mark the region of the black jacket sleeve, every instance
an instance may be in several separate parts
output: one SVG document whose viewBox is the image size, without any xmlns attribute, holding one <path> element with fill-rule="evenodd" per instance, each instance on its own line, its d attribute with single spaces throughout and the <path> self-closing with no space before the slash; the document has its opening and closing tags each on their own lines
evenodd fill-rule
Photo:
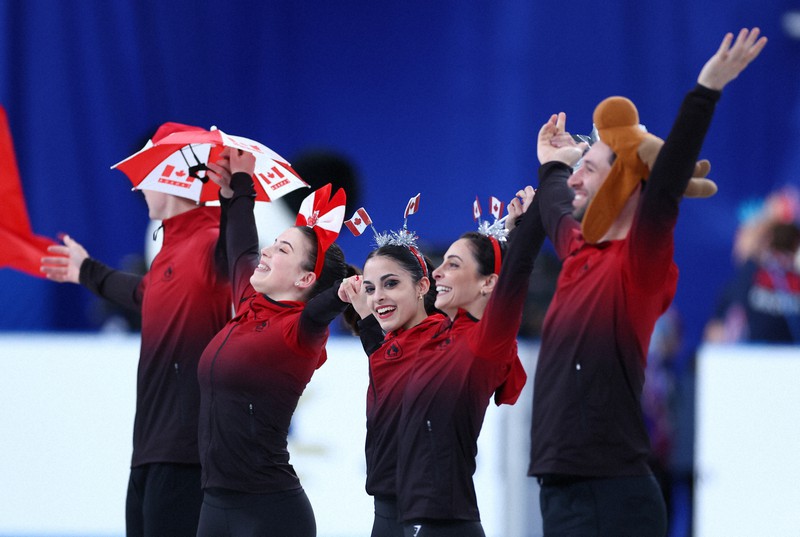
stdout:
<svg viewBox="0 0 800 537">
<path fill-rule="evenodd" d="M 535 258 L 538 254 L 545 238 L 545 234 L 540 214 L 540 201 L 537 194 L 518 225 L 511 233 L 507 252 L 495 287 L 488 302 L 479 326 L 477 345 L 486 356 L 505 356 L 503 350 L 508 348 L 508 344 L 516 339 L 521 321 L 524 303 Z"/>
<path fill-rule="evenodd" d="M 329 324 L 341 313 L 348 307 L 349 303 L 341 301 L 338 296 L 338 290 L 342 280 L 338 280 L 334 285 L 318 294 L 306 303 L 300 318 L 300 323 L 301 333 L 312 333 L 326 330 Z"/>
<path fill-rule="evenodd" d="M 563 260 L 568 253 L 568 248 L 571 230 L 576 228 L 579 224 L 572 215 L 572 202 L 574 195 L 573 190 L 567 185 L 567 181 L 573 170 L 564 163 L 554 161 L 543 164 L 539 170 L 539 185 L 536 196 L 539 202 L 542 223 L 547 234 L 555 248 L 559 258 Z"/>
<path fill-rule="evenodd" d="M 227 257 L 228 271 L 232 286 L 235 301 L 240 299 L 248 285 L 249 279 L 258 263 L 259 255 L 258 233 L 253 212 L 256 195 L 252 177 L 245 173 L 235 173 L 231 180 L 231 186 L 234 192 L 229 200 L 221 199 L 220 234 L 223 239 Z"/>
<path fill-rule="evenodd" d="M 384 333 L 377 320 L 373 315 L 372 315 L 358 321 L 359 335 L 365 353 L 370 356 L 379 349 L 385 338 Z"/>
<path fill-rule="evenodd" d="M 113 269 L 102 263 L 91 258 L 86 258 L 80 266 L 79 283 L 98 296 L 135 312 L 141 312 L 141 307 L 143 295 L 143 276 Z"/>
</svg>

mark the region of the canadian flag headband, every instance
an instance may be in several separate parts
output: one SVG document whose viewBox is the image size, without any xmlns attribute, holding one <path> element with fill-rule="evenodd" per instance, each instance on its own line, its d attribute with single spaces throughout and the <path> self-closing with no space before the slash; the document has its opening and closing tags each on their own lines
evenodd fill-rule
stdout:
<svg viewBox="0 0 800 537">
<path fill-rule="evenodd" d="M 428 274 L 427 265 L 424 260 L 418 249 L 417 242 L 418 237 L 415 232 L 407 230 L 407 220 L 408 216 L 417 212 L 420 204 L 420 193 L 410 199 L 405 210 L 403 228 L 398 231 L 391 231 L 382 233 L 378 233 L 372 225 L 372 220 L 364 208 L 359 208 L 350 220 L 348 220 L 343 224 L 356 236 L 360 236 L 365 230 L 367 226 L 371 227 L 373 231 L 376 245 L 379 248 L 386 245 L 402 246 L 408 248 L 411 253 L 415 256 L 421 267 L 423 275 L 427 278 Z"/>
<path fill-rule="evenodd" d="M 479 224 L 477 232 L 489 238 L 492 245 L 494 253 L 494 273 L 499 274 L 501 266 L 501 253 L 500 242 L 505 242 L 509 233 L 504 224 L 507 217 L 501 217 L 504 207 L 504 203 L 494 196 L 490 197 L 490 203 L 491 213 L 494 217 L 494 223 L 490 224 L 487 220 L 481 220 L 481 208 L 477 195 L 473 204 L 473 217 Z"/>
<path fill-rule="evenodd" d="M 330 246 L 337 238 L 343 222 L 345 214 L 346 194 L 340 187 L 331 199 L 332 185 L 329 183 L 313 192 L 302 201 L 295 224 L 297 226 L 306 226 L 312 228 L 316 235 L 318 248 L 314 271 L 315 275 L 319 278 L 324 264 L 325 254 Z"/>
</svg>

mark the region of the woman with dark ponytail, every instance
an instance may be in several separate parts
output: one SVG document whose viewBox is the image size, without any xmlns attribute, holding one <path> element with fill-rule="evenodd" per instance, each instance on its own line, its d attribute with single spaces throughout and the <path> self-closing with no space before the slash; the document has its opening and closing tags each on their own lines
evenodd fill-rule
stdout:
<svg viewBox="0 0 800 537">
<path fill-rule="evenodd" d="M 504 243 L 506 232 L 497 220 L 493 226 L 483 222 L 478 233 L 468 232 L 452 244 L 445 254 L 443 262 L 431 275 L 436 285 L 436 308 L 444 314 L 432 320 L 427 330 L 415 333 L 421 341 L 407 341 L 415 350 L 414 367 L 404 380 L 400 414 L 393 436 L 396 442 L 396 504 L 398 519 L 406 537 L 479 537 L 483 535 L 472 476 L 476 468 L 477 440 L 489 401 L 493 395 L 497 404 L 514 404 L 527 378 L 517 354 L 516 338 L 521 320 L 523 304 L 534 259 L 545 238 L 533 189 L 527 186 L 509 205 L 509 228 L 517 227 L 507 250 Z M 368 301 L 374 313 L 382 311 L 372 299 Z"/>
<path fill-rule="evenodd" d="M 201 394 L 199 440 L 204 495 L 197 536 L 234 537 L 277 535 L 284 537 L 315 537 L 316 525 L 312 507 L 289 460 L 287 445 L 288 430 L 298 401 L 315 370 L 325 362 L 329 323 L 349 305 L 337 299 L 338 281 L 345 277 L 347 268 L 341 249 L 334 243 L 343 220 L 345 195 L 341 189 L 331 198 L 329 184 L 311 194 L 301 206 L 297 224 L 281 233 L 273 244 L 260 250 L 253 212 L 255 193 L 253 183 L 254 157 L 248 152 L 226 150 L 218 163 L 209 163 L 209 177 L 219 184 L 222 212 L 220 236 L 224 239 L 234 295 L 235 316 L 206 347 L 197 369 Z"/>
<path fill-rule="evenodd" d="M 445 318 L 434 309 L 435 290 L 431 284 L 432 265 L 418 249 L 415 235 L 405 229 L 397 233 L 375 234 L 379 247 L 369 254 L 364 264 L 363 275 L 347 278 L 339 288 L 339 299 L 352 303 L 359 318 L 353 330 L 360 335 L 365 352 L 369 357 L 369 374 L 370 382 L 367 395 L 366 478 L 366 492 L 374 497 L 375 515 L 371 537 L 403 537 L 403 527 L 399 522 L 396 508 L 397 472 L 397 434 L 405 385 L 415 365 L 419 345 L 430 338 L 432 333 Z"/>
</svg>

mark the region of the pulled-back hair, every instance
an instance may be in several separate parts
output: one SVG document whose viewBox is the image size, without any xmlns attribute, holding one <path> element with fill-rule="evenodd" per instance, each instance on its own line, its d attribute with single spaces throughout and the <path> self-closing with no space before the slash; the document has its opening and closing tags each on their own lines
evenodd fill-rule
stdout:
<svg viewBox="0 0 800 537">
<path fill-rule="evenodd" d="M 396 245 L 384 245 L 371 252 L 366 258 L 365 263 L 371 259 L 377 257 L 385 257 L 393 260 L 399 264 L 403 269 L 411 275 L 412 281 L 416 284 L 424 277 L 428 277 L 430 284 L 429 289 L 424 298 L 424 305 L 426 313 L 429 315 L 438 312 L 434 305 L 436 298 L 436 292 L 432 274 L 434 268 L 430 260 L 425 255 L 420 254 L 426 265 L 426 270 L 427 274 L 424 273 L 418 257 L 412 253 L 408 247 Z"/>
<path fill-rule="evenodd" d="M 415 284 L 419 282 L 425 275 L 417 257 L 406 246 L 386 245 L 372 251 L 367 257 L 365 263 L 374 257 L 385 257 L 395 261 L 408 273 Z M 434 268 L 430 260 L 425 256 L 421 256 L 425 263 L 430 284 L 429 289 L 424 298 L 424 308 L 428 315 L 439 312 L 435 307 L 436 292 L 433 280 L 431 275 Z M 345 324 L 354 335 L 359 335 L 360 330 L 358 325 L 359 317 L 352 307 L 344 312 L 343 319 Z"/>
<path fill-rule="evenodd" d="M 307 300 L 312 298 L 332 286 L 338 281 L 348 276 L 348 266 L 345 260 L 344 253 L 336 243 L 332 243 L 325 253 L 325 257 L 322 269 L 310 291 Z M 316 234 L 313 229 L 307 226 L 296 226 L 303 234 L 306 238 L 310 246 L 309 250 L 310 254 L 302 266 L 303 269 L 313 273 L 316 263 L 318 254 L 318 244 Z"/>
<path fill-rule="evenodd" d="M 469 247 L 478 266 L 478 271 L 481 276 L 488 276 L 494 273 L 495 267 L 495 250 L 489 237 L 475 231 L 464 233 L 460 238 L 468 241 Z M 501 255 L 501 263 L 505 254 L 507 246 L 506 242 L 500 241 L 499 243 Z"/>
</svg>

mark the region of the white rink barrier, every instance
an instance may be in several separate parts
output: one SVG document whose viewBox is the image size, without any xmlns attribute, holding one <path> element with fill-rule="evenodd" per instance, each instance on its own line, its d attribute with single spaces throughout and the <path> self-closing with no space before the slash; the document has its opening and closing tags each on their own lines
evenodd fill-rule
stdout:
<svg viewBox="0 0 800 537">
<path fill-rule="evenodd" d="M 45 535 L 124 536 L 124 506 L 129 469 L 139 340 L 138 335 L 11 333 L 0 334 L 0 525 L 0 535 Z M 373 517 L 373 501 L 364 491 L 365 394 L 368 382 L 366 358 L 357 339 L 341 336 L 330 339 L 328 362 L 315 374 L 297 408 L 290 438 L 291 459 L 314 508 L 319 537 L 352 537 L 369 535 Z M 525 344 L 520 349 L 530 378 L 525 392 L 514 407 L 490 405 L 479 444 L 478 468 L 475 478 L 486 537 L 534 537 L 541 534 L 538 509 L 538 490 L 533 479 L 525 477 L 528 456 L 532 377 L 536 348 Z"/>
</svg>

